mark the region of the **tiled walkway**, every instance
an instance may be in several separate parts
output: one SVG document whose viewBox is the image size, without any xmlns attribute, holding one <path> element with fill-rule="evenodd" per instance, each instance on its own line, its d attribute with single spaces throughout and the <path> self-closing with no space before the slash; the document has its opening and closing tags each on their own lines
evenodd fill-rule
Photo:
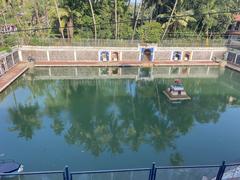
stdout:
<svg viewBox="0 0 240 180">
<path fill-rule="evenodd" d="M 23 62 L 18 64 L 13 67 L 3 75 L 0 78 L 0 93 L 4 90 L 15 80 L 21 75 L 28 69 L 28 67 L 27 63 L 23 63 Z"/>
<path fill-rule="evenodd" d="M 143 62 L 131 61 L 109 62 L 97 62 L 71 61 L 40 61 L 35 63 L 35 66 L 59 66 L 57 67 L 66 66 L 167 66 L 171 65 L 184 66 L 190 65 L 191 66 L 196 65 L 194 66 L 205 65 L 209 66 L 214 65 L 214 66 L 219 65 L 218 63 L 211 61 L 199 61 L 181 62 L 166 61 L 150 62 Z"/>
</svg>

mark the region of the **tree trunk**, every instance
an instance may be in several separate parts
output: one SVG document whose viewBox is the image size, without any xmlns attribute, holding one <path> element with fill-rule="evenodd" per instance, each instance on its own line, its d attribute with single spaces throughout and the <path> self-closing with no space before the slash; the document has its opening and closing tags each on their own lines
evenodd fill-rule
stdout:
<svg viewBox="0 0 240 180">
<path fill-rule="evenodd" d="M 117 0 L 114 0 L 115 4 L 115 39 L 119 38 L 118 37 L 118 19 L 117 6 Z"/>
<path fill-rule="evenodd" d="M 61 34 L 63 39 L 64 39 L 64 35 L 63 30 L 64 27 L 61 27 L 61 21 L 59 13 L 58 5 L 57 0 L 54 0 L 54 2 L 57 14 L 59 25 L 59 30 Z"/>
<path fill-rule="evenodd" d="M 206 39 L 206 45 L 208 48 L 209 44 L 209 28 L 207 26 Z"/>
<path fill-rule="evenodd" d="M 87 0 L 89 1 L 89 3 L 91 10 L 93 22 L 94 28 L 94 37 L 96 41 L 97 38 L 97 34 L 96 21 L 94 12 L 91 0 Z"/>
<path fill-rule="evenodd" d="M 202 32 L 205 25 L 206 24 L 202 24 L 201 28 L 199 32 L 198 37 L 200 37 Z"/>
<path fill-rule="evenodd" d="M 137 0 L 135 0 L 134 9 L 133 20 L 134 20 L 132 24 L 133 24 L 133 28 L 134 30 L 134 26 L 136 21 L 136 12 Z"/>
<path fill-rule="evenodd" d="M 70 17 L 67 23 L 67 29 L 68 39 L 71 40 L 73 38 L 74 30 L 72 17 Z"/>
<path fill-rule="evenodd" d="M 165 29 L 164 33 L 161 39 L 162 40 L 163 40 L 168 30 L 170 24 L 172 20 L 172 18 L 177 6 L 178 0 L 176 0 L 173 8 L 169 19 L 167 23 L 167 25 Z"/>
<path fill-rule="evenodd" d="M 45 5 L 44 10 L 44 15 L 46 19 L 45 23 L 44 21 L 44 27 L 46 24 L 47 28 L 51 27 L 50 26 L 49 17 L 48 13 L 48 9 L 47 5 Z M 50 31 L 48 28 L 47 32 L 47 37 L 50 33 Z"/>
<path fill-rule="evenodd" d="M 38 7 L 38 2 L 35 0 L 34 5 L 34 12 L 35 10 L 37 24 L 40 25 L 40 21 Z"/>
<path fill-rule="evenodd" d="M 36 18 L 36 22 L 38 29 L 41 25 L 40 24 L 39 12 L 38 7 L 38 2 L 35 0 L 34 3 L 34 9 Z M 36 33 L 37 37 L 38 35 L 41 36 L 42 36 L 42 31 L 37 31 Z"/>
<path fill-rule="evenodd" d="M 135 20 L 134 28 L 132 36 L 132 40 L 134 40 L 134 38 L 136 30 L 137 24 L 139 17 L 142 6 L 143 2 L 143 0 L 142 0 L 140 6 L 138 10 L 137 16 Z"/>
<path fill-rule="evenodd" d="M 145 5 L 145 1 L 143 0 L 142 6 L 141 9 L 141 27 L 143 24 L 144 19 Z"/>
</svg>

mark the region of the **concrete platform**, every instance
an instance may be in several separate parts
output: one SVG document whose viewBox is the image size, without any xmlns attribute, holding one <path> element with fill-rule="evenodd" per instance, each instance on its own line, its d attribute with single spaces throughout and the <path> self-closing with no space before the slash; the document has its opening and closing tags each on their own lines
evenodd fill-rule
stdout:
<svg viewBox="0 0 240 180">
<path fill-rule="evenodd" d="M 187 95 L 172 96 L 172 95 L 165 90 L 163 92 L 170 101 L 180 101 L 187 100 L 191 100 L 191 97 Z"/>
<path fill-rule="evenodd" d="M 2 92 L 13 82 L 20 76 L 28 69 L 28 63 L 22 62 L 18 64 L 13 67 L 3 75 L 0 78 L 0 93 Z"/>
</svg>

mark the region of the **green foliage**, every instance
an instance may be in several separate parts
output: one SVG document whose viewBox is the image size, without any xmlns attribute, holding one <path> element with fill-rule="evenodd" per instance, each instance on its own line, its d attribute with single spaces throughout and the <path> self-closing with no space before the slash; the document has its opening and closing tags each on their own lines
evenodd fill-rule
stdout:
<svg viewBox="0 0 240 180">
<path fill-rule="evenodd" d="M 224 34 L 229 26 L 232 22 L 233 18 L 232 14 L 228 13 L 218 13 L 218 12 L 235 10 L 239 7 L 239 3 L 234 0 L 180 0 L 176 1 L 168 0 L 153 0 L 149 1 L 143 0 L 137 23 L 137 35 L 132 28 L 135 23 L 134 12 L 134 4 L 127 0 L 103 0 L 99 1 L 87 0 L 76 1 L 68 0 L 20 0 L 10 1 L 0 0 L 0 8 L 7 10 L 1 12 L 0 21 L 1 24 L 13 24 L 17 26 L 18 30 L 33 29 L 38 30 L 30 30 L 4 36 L 4 40 L 1 39 L 2 46 L 12 46 L 16 44 L 16 39 L 20 37 L 26 39 L 33 38 L 32 43 L 38 45 L 40 42 L 33 37 L 42 38 L 50 37 L 65 38 L 71 38 L 75 40 L 87 38 L 88 39 L 94 38 L 95 30 L 93 20 L 93 15 L 96 22 L 96 26 L 97 38 L 102 39 L 130 39 L 133 35 L 145 42 L 159 42 L 164 30 L 166 30 L 166 38 L 185 38 L 202 37 L 215 38 L 214 34 Z M 92 3 L 93 11 L 91 11 L 90 2 Z M 139 4 L 135 9 L 138 13 Z M 150 19 L 150 22 L 147 22 L 143 19 Z M 115 23 L 116 19 L 118 23 L 116 27 Z M 170 20 L 171 13 L 173 15 Z M 115 10 L 116 3 L 117 6 Z"/>
<path fill-rule="evenodd" d="M 138 32 L 140 39 L 144 41 L 145 42 L 152 43 L 156 43 L 158 42 L 162 32 L 163 32 L 161 24 L 157 22 L 148 22 L 146 23 L 138 29 Z"/>
<path fill-rule="evenodd" d="M 11 48 L 9 47 L 0 46 L 0 52 L 6 51 L 7 52 L 11 52 Z"/>
</svg>

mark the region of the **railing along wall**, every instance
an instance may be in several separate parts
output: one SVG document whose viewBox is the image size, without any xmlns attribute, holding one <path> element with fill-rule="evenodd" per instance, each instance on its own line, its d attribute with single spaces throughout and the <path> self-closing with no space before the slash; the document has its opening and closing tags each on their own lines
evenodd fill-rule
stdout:
<svg viewBox="0 0 240 180">
<path fill-rule="evenodd" d="M 0 54 L 0 76 L 4 74 L 18 63 L 20 60 L 18 52 L 18 50 L 14 49 L 13 48 L 12 52 L 8 52 L 7 54 L 7 52 Z"/>
<path fill-rule="evenodd" d="M 151 45 L 151 42 L 145 42 L 140 40 L 136 40 L 110 39 L 82 39 L 76 40 L 72 39 L 50 38 L 38 38 L 30 39 L 32 38 L 28 39 L 19 39 L 16 43 L 20 46 L 25 46 L 23 45 L 32 46 L 72 46 L 93 47 L 136 47 L 140 44 L 145 44 L 150 43 Z M 152 43 L 156 45 L 159 47 L 225 47 L 229 42 L 228 40 L 224 38 L 211 39 L 205 40 L 207 39 L 194 38 L 188 39 L 190 38 L 171 38 L 169 39 L 161 40 L 160 42 L 154 43 Z"/>
<path fill-rule="evenodd" d="M 65 167 L 64 170 L 58 171 L 51 171 L 31 172 L 3 174 L 0 174 L 0 178 L 5 178 L 12 177 L 16 176 L 16 179 L 25 179 L 23 180 L 30 179 L 36 179 L 67 180 L 89 180 L 87 179 L 96 180 L 100 179 L 109 180 L 169 180 L 190 180 L 194 179 L 205 180 L 218 180 L 235 178 L 240 176 L 239 171 L 240 167 L 240 163 L 232 164 L 225 164 L 225 160 L 219 165 L 210 165 L 188 166 L 163 166 L 157 167 L 154 162 L 150 168 L 121 169 L 111 170 L 84 171 L 70 172 L 68 166 Z"/>
</svg>

